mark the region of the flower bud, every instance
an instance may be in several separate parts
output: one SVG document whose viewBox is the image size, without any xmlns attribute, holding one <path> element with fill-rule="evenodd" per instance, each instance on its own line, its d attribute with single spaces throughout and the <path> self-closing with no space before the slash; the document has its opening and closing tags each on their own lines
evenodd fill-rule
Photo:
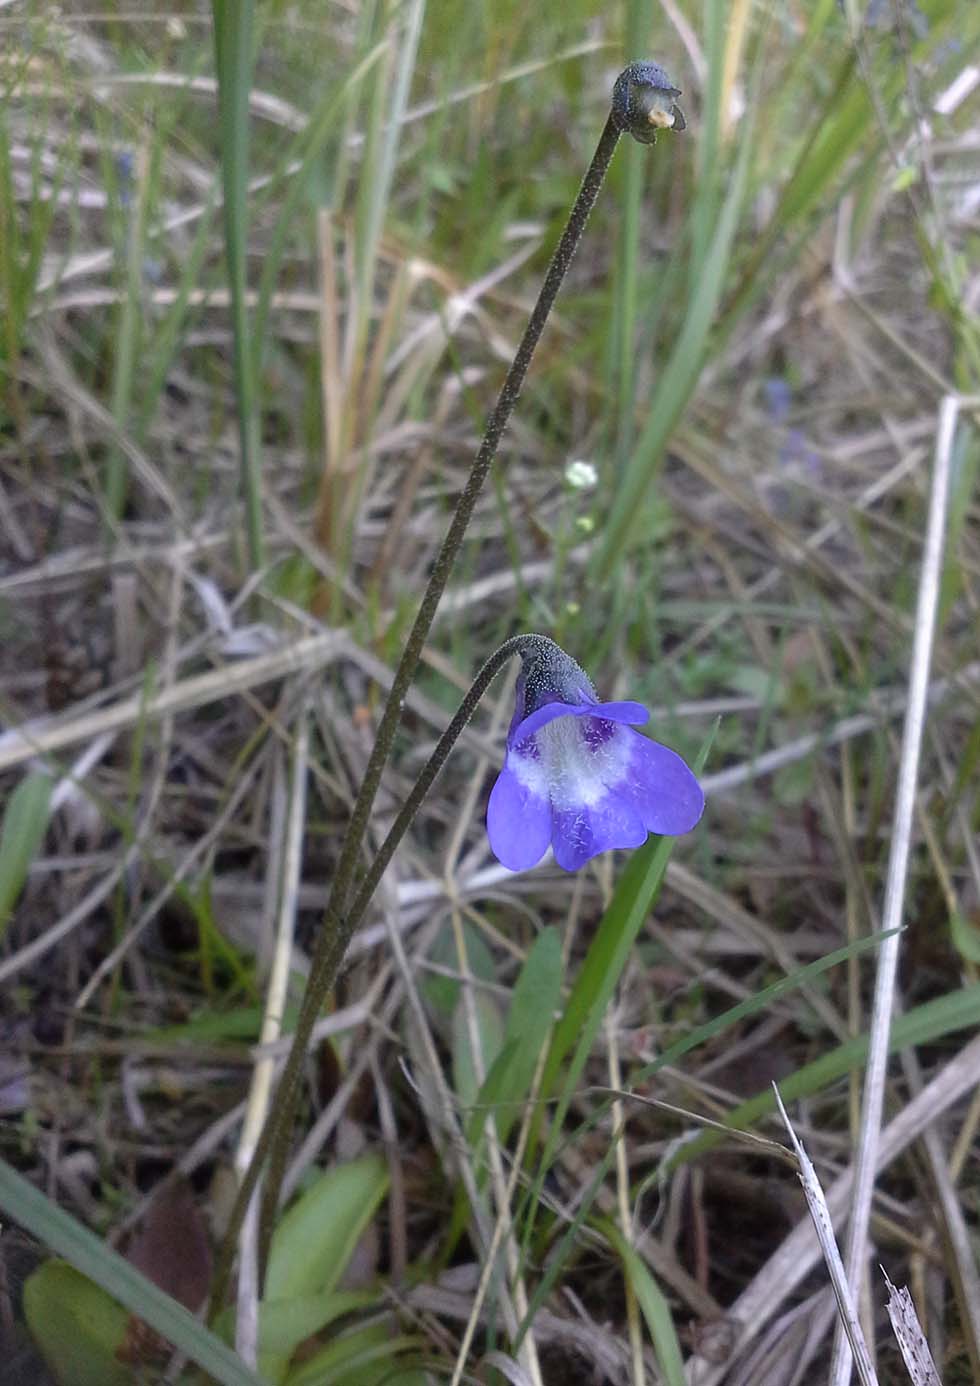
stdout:
<svg viewBox="0 0 980 1386">
<path fill-rule="evenodd" d="M 637 62 L 629 65 L 618 77 L 614 86 L 612 106 L 614 121 L 621 132 L 630 134 L 641 144 L 655 144 L 658 129 L 685 130 L 686 124 L 683 114 L 674 99 L 681 94 L 680 89 L 674 87 L 664 69 L 655 63 Z"/>
</svg>

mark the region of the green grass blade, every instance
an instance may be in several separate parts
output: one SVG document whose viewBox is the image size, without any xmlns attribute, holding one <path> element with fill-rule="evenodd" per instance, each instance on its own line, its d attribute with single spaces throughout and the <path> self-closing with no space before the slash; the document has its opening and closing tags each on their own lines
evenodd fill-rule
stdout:
<svg viewBox="0 0 980 1386">
<path fill-rule="evenodd" d="M 616 1142 L 610 1141 L 607 1150 L 597 1165 L 576 1206 L 574 1216 L 568 1224 L 561 1238 L 548 1256 L 544 1272 L 536 1285 L 528 1303 L 528 1307 L 514 1340 L 514 1351 L 518 1350 L 540 1307 L 545 1303 L 555 1286 L 577 1241 L 599 1191 L 603 1186 L 615 1158 Z"/>
<path fill-rule="evenodd" d="M 891 1028 L 889 1052 L 930 1043 L 961 1030 L 980 1025 L 980 983 L 939 997 L 895 1018 Z M 860 1068 L 865 1060 L 868 1042 L 867 1035 L 862 1035 L 831 1050 L 780 1081 L 780 1094 L 786 1102 L 821 1091 L 831 1083 Z M 771 1088 L 762 1091 L 733 1109 L 724 1119 L 726 1124 L 734 1129 L 747 1129 L 776 1106 Z M 708 1130 L 684 1146 L 668 1163 L 668 1169 L 687 1162 L 717 1145 L 725 1136 L 717 1130 Z"/>
<path fill-rule="evenodd" d="M 647 917 L 661 885 L 674 838 L 653 838 L 631 856 L 582 966 L 554 1035 L 545 1071 L 543 1092 L 550 1092 L 565 1057 L 575 1050 L 567 1080 L 568 1088 L 574 1087 L 597 1035 L 611 997 L 641 928 Z"/>
<path fill-rule="evenodd" d="M 256 381 L 250 348 L 246 298 L 248 214 L 249 110 L 255 9 L 254 0 L 213 0 L 214 35 L 219 102 L 219 125 L 224 203 L 225 249 L 232 318 L 234 368 L 241 469 L 250 564 L 254 573 L 265 565 L 262 519 L 260 435 Z"/>
<path fill-rule="evenodd" d="M 709 334 L 724 287 L 733 240 L 743 200 L 751 139 L 746 138 L 742 145 L 729 191 L 722 207 L 702 271 L 684 317 L 684 325 L 661 374 L 651 402 L 648 421 L 639 439 L 630 466 L 623 478 L 604 528 L 597 566 L 598 581 L 606 584 L 623 554 L 644 507 L 644 497 L 659 468 L 666 444 L 697 383 L 708 347 Z"/>
<path fill-rule="evenodd" d="M 11 1218 L 87 1276 L 224 1386 L 262 1386 L 262 1379 L 249 1370 L 234 1353 L 190 1313 L 9 1166 L 0 1159 L 0 1208 Z"/>
<path fill-rule="evenodd" d="M 143 267 L 146 251 L 147 217 L 153 182 L 149 172 L 149 161 L 145 141 L 136 155 L 132 177 L 134 195 L 125 237 L 125 279 L 120 302 L 113 368 L 111 412 L 121 432 L 127 430 L 138 362 L 141 356 Z M 109 535 L 124 513 L 128 480 L 128 461 L 121 448 L 113 444 L 108 454 L 106 472 L 106 519 Z"/>
<path fill-rule="evenodd" d="M 47 829 L 53 783 L 49 774 L 33 773 L 25 777 L 10 796 L 4 815 L 0 841 L 0 939 L 4 933 L 12 910 L 19 896 L 31 864 L 43 841 Z"/>
<path fill-rule="evenodd" d="M 681 1350 L 667 1301 L 647 1267 L 614 1224 L 603 1219 L 600 1228 L 621 1259 L 625 1276 L 631 1284 L 650 1333 L 660 1369 L 667 1386 L 685 1386 L 686 1381 Z"/>
<path fill-rule="evenodd" d="M 329 89 L 312 112 L 308 125 L 292 144 L 284 159 L 287 164 L 298 162 L 298 167 L 292 175 L 264 257 L 254 317 L 255 369 L 260 370 L 271 302 L 289 236 L 295 226 L 297 213 L 308 190 L 311 176 L 322 154 L 324 145 L 335 123 L 361 82 L 388 49 L 387 39 L 375 45 L 355 67 L 339 87 Z"/>
<path fill-rule="evenodd" d="M 414 72 L 426 0 L 412 0 L 407 6 L 392 76 L 390 65 L 386 63 L 376 72 L 368 140 L 359 188 L 357 230 L 358 340 L 363 341 L 373 304 L 372 290 L 378 245 L 386 214 L 400 142 L 401 129 L 408 102 L 411 80 Z M 390 81 L 392 88 L 390 104 L 385 103 Z"/>
<path fill-rule="evenodd" d="M 156 328 L 152 355 L 146 367 L 141 399 L 135 412 L 132 427 L 136 438 L 143 440 L 157 411 L 188 315 L 190 302 L 211 247 L 211 236 L 218 197 L 217 188 L 213 186 L 187 256 L 182 262 L 174 300 Z"/>
<path fill-rule="evenodd" d="M 875 934 L 845 946 L 799 969 L 693 1030 L 665 1049 L 651 1063 L 630 1072 L 626 1085 L 630 1088 L 646 1081 L 664 1066 L 674 1063 L 685 1054 L 714 1038 L 739 1021 L 753 1014 L 761 1014 L 775 1001 L 836 966 L 877 946 L 885 935 Z M 575 1215 L 547 1258 L 547 1267 L 532 1296 L 518 1336 L 518 1344 L 532 1321 L 538 1307 L 545 1302 L 573 1250 L 596 1196 L 612 1166 L 615 1154 L 615 1142 L 611 1142 L 577 1205 Z M 612 1095 L 594 1108 L 587 1119 L 568 1140 L 575 1140 L 604 1121 L 615 1099 Z"/>
<path fill-rule="evenodd" d="M 613 308 L 610 341 L 612 356 L 612 381 L 617 401 L 616 422 L 616 455 L 618 472 L 625 467 L 633 441 L 635 397 L 635 366 L 637 346 L 637 317 L 642 303 L 638 282 L 642 202 L 644 187 L 649 175 L 649 150 L 630 139 L 620 153 L 622 190 L 619 196 L 620 228 L 613 272 Z M 651 11 L 645 0 L 630 0 L 626 8 L 625 60 L 630 63 L 648 51 Z"/>
</svg>

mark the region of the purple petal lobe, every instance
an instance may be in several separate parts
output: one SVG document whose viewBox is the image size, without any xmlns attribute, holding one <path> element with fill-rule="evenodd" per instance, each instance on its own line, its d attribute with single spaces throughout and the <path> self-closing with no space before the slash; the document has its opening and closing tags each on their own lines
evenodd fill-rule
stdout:
<svg viewBox="0 0 980 1386">
<path fill-rule="evenodd" d="M 511 731 L 508 738 L 508 745 L 513 747 L 526 740 L 555 719 L 568 716 L 582 717 L 591 714 L 595 707 L 591 704 L 572 704 L 556 701 L 541 706 L 520 721 Z"/>
<path fill-rule="evenodd" d="M 611 792 L 590 805 L 583 804 L 576 808 L 554 812 L 552 820 L 552 841 L 556 862 L 566 871 L 576 871 L 591 858 L 611 848 L 631 848 L 641 845 L 647 837 L 647 830 L 638 814 L 628 801 Z"/>
<path fill-rule="evenodd" d="M 646 723 L 650 717 L 647 709 L 637 702 L 624 701 L 622 702 L 573 704 L 561 702 L 547 703 L 521 720 L 509 733 L 508 744 L 512 746 L 517 745 L 558 717 L 566 716 L 585 717 L 598 717 L 621 723 L 634 725 Z"/>
<path fill-rule="evenodd" d="M 630 803 L 643 822 L 648 831 L 663 835 L 679 835 L 690 831 L 699 821 L 704 809 L 704 794 L 694 774 L 679 755 L 668 748 L 637 733 L 630 733 L 630 756 L 621 781 L 613 788 L 616 794 Z"/>
<path fill-rule="evenodd" d="M 641 725 L 647 723 L 650 715 L 646 707 L 636 701 L 616 701 L 595 703 L 591 709 L 591 714 L 609 720 L 631 725 Z"/>
<path fill-rule="evenodd" d="M 510 752 L 492 790 L 487 808 L 487 830 L 491 848 L 502 865 L 513 871 L 525 870 L 535 866 L 548 848 L 551 832 L 551 809 L 547 794 L 536 794 L 532 776 L 525 772 L 525 766 Z M 516 774 L 514 768 L 515 760 L 519 767 Z"/>
</svg>

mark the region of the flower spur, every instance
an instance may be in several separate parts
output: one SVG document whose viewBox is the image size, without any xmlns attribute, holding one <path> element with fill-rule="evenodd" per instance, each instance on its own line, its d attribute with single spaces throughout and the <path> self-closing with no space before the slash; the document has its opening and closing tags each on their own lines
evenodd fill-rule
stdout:
<svg viewBox="0 0 980 1386">
<path fill-rule="evenodd" d="M 535 866 L 551 844 L 558 865 L 572 872 L 603 850 L 641 846 L 649 833 L 674 836 L 692 830 L 703 813 L 704 796 L 696 777 L 678 754 L 632 730 L 649 719 L 648 709 L 633 701 L 600 702 L 586 673 L 551 640 L 537 635 L 521 642 L 522 669 L 516 687 L 516 708 L 508 735 L 505 763 L 491 793 L 486 817 L 491 849 L 502 864 L 515 872 Z"/>
</svg>

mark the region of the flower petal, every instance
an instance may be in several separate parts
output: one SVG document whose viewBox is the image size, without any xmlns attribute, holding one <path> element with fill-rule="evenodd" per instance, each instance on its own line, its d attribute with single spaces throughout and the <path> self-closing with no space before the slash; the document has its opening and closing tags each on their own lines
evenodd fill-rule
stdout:
<svg viewBox="0 0 980 1386">
<path fill-rule="evenodd" d="M 502 865 L 513 871 L 525 870 L 536 865 L 547 849 L 551 834 L 551 809 L 548 797 L 535 792 L 535 786 L 520 779 L 513 769 L 514 754 L 509 752 L 505 764 L 492 789 L 487 808 L 487 831 L 491 848 Z"/>
<path fill-rule="evenodd" d="M 688 832 L 697 824 L 704 810 L 704 795 L 696 777 L 680 756 L 668 748 L 637 733 L 630 733 L 630 756 L 624 770 L 622 779 L 612 791 L 630 803 L 643 822 L 648 831 L 663 835 L 675 836 Z"/>
<path fill-rule="evenodd" d="M 650 713 L 644 705 L 634 701 L 598 702 L 591 707 L 591 715 L 620 723 L 632 725 L 642 725 L 649 721 Z"/>
<path fill-rule="evenodd" d="M 584 716 L 592 711 L 592 704 L 570 704 L 559 701 L 554 701 L 541 706 L 525 717 L 513 727 L 508 736 L 508 747 L 514 747 L 527 740 L 543 727 L 558 718 L 568 716 Z"/>
<path fill-rule="evenodd" d="M 588 703 L 572 704 L 556 701 L 541 706 L 513 727 L 508 738 L 508 744 L 513 747 L 525 740 L 550 722 L 561 716 L 594 716 L 621 723 L 636 725 L 646 723 L 649 719 L 649 712 L 643 705 L 636 702 L 627 701 L 604 703 Z"/>
<path fill-rule="evenodd" d="M 629 848 L 640 846 L 647 838 L 647 829 L 629 801 L 613 793 L 608 793 L 592 805 L 554 812 L 552 822 L 552 841 L 556 862 L 567 871 L 577 871 L 586 861 L 602 852 L 616 847 Z"/>
</svg>

